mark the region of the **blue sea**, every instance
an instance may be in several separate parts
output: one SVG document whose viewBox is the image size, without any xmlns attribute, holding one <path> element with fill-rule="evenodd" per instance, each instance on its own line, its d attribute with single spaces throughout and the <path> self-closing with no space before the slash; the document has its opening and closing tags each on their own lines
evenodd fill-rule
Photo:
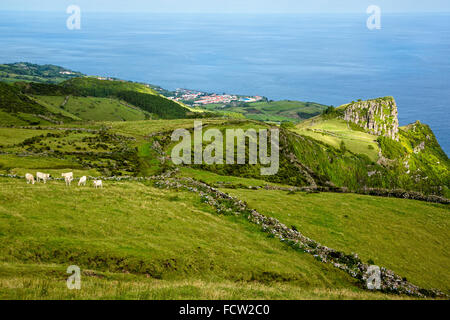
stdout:
<svg viewBox="0 0 450 320">
<path fill-rule="evenodd" d="M 350 101 L 390 95 L 396 98 L 401 126 L 419 120 L 430 125 L 448 155 L 450 151 L 449 126 L 450 84 L 450 14 L 382 14 L 381 29 L 371 31 L 366 28 L 367 14 L 306 15 L 156 14 L 81 13 L 81 30 L 68 30 L 66 26 L 67 14 L 63 12 L 0 12 L 0 63 L 25 61 L 42 64 L 48 63 L 59 65 L 88 74 L 104 75 L 156 84 L 168 89 L 185 88 L 211 92 L 266 96 L 270 99 L 292 99 L 317 102 L 336 106 Z"/>
</svg>

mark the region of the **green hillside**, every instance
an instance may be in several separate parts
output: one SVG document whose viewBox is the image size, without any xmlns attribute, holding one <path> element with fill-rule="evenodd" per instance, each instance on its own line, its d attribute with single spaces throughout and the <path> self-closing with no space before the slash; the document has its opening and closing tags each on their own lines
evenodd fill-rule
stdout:
<svg viewBox="0 0 450 320">
<path fill-rule="evenodd" d="M 8 82 L 25 81 L 30 82 L 57 83 L 76 77 L 84 76 L 82 73 L 73 71 L 68 69 L 53 65 L 39 65 L 30 63 L 21 62 L 17 63 L 5 64 L 0 64 L 0 81 Z"/>
<path fill-rule="evenodd" d="M 298 299 L 302 298 L 361 299 L 370 298 L 383 299 L 402 298 L 395 295 L 385 295 L 364 291 L 358 282 L 339 270 L 315 260 L 312 256 L 292 249 L 277 239 L 268 236 L 245 219 L 231 216 L 217 216 L 208 205 L 204 204 L 197 193 L 156 189 L 152 182 L 127 181 L 119 182 L 107 180 L 102 191 L 93 192 L 92 186 L 66 188 L 62 181 L 51 181 L 46 184 L 27 185 L 24 179 L 0 178 L 2 187 L 0 213 L 0 296 L 4 298 L 168 298 L 265 298 Z M 202 168 L 182 168 L 179 175 L 203 180 L 213 185 L 231 184 L 229 191 L 265 214 L 295 227 L 317 241 L 348 253 L 357 252 L 364 260 L 373 259 L 375 263 L 389 267 L 416 284 L 448 291 L 448 282 L 442 273 L 448 257 L 444 244 L 446 239 L 448 205 L 438 205 L 409 200 L 389 199 L 348 194 L 288 194 L 284 191 L 245 190 L 239 188 L 248 186 L 283 185 L 255 178 L 245 179 L 247 169 L 222 168 L 216 172 L 230 172 L 231 176 L 215 174 Z M 0 130 L 0 148 L 3 153 L 0 157 L 0 174 L 19 174 L 40 171 L 59 177 L 61 172 L 73 171 L 76 178 L 83 175 L 92 176 L 150 175 L 161 173 L 170 168 L 160 157 L 157 145 L 168 151 L 171 145 L 162 133 L 150 138 L 150 133 L 167 132 L 180 127 L 191 128 L 194 121 L 187 119 L 123 122 L 104 122 L 70 128 L 34 129 L 4 128 Z M 86 289 L 79 293 L 69 293 L 62 288 L 65 269 L 70 264 L 80 265 L 84 271 Z M 222 120 L 204 120 L 204 126 L 222 128 L 251 128 L 254 123 Z M 119 293 L 112 284 L 118 281 L 124 286 Z M 314 141 L 304 138 L 304 145 L 315 146 Z M 398 242 L 392 241 L 392 234 L 398 235 Z M 431 251 L 435 258 L 426 259 Z M 369 222 L 364 229 L 361 221 Z M 419 275 L 427 268 L 432 271 Z M 428 237 L 434 241 L 423 241 Z"/>
<path fill-rule="evenodd" d="M 67 103 L 70 97 L 71 96 L 48 96 L 38 95 L 32 96 L 34 95 L 28 95 L 28 97 L 35 101 L 46 108 L 51 112 L 56 114 L 60 114 L 75 121 L 80 121 L 83 119 L 73 114 L 68 111 L 66 111 L 64 107 Z M 90 119 L 85 119 L 88 120 Z"/>
<path fill-rule="evenodd" d="M 34 96 L 39 103 L 56 112 L 60 111 L 63 114 L 68 116 L 71 115 L 74 120 L 99 121 L 129 121 L 144 120 L 150 118 L 150 115 L 141 109 L 130 105 L 123 101 L 117 99 L 105 98 L 86 97 L 68 96 L 67 98 L 62 96 Z"/>
<path fill-rule="evenodd" d="M 131 91 L 155 95 L 158 94 L 148 86 L 142 84 L 119 80 L 101 80 L 95 77 L 81 77 L 79 78 L 71 79 L 61 83 L 61 87 L 65 88 L 78 95 L 87 96 L 103 97 L 114 96 L 122 92 L 127 91 Z"/>
<path fill-rule="evenodd" d="M 20 90 L 13 86 L 5 83 L 0 82 L 0 110 L 10 113 L 19 113 L 17 112 L 40 114 L 49 114 L 48 110 L 44 107 L 38 104 L 23 94 Z"/>
<path fill-rule="evenodd" d="M 248 119 L 270 122 L 284 122 L 282 121 L 296 122 L 313 117 L 319 114 L 328 107 L 327 106 L 312 102 L 307 102 L 287 100 L 282 100 L 280 101 L 268 101 L 248 103 L 242 103 L 227 105 L 224 106 L 219 104 L 215 105 L 207 105 L 203 108 L 213 111 L 222 113 L 233 116 L 233 114 L 242 115 Z"/>
<path fill-rule="evenodd" d="M 35 101 L 23 93 L 15 86 L 0 82 L 0 125 L 4 125 L 8 126 L 13 125 L 44 125 L 66 121 L 71 119 L 60 113 L 55 113 Z"/>
<path fill-rule="evenodd" d="M 252 298 L 300 299 L 309 298 L 332 299 L 395 299 L 399 296 L 371 293 L 363 290 L 346 274 L 316 260 L 311 256 L 291 249 L 277 239 L 268 237 L 255 226 L 234 216 L 218 216 L 193 193 L 157 189 L 145 183 L 134 182 L 106 183 L 104 190 L 94 191 L 90 188 L 65 188 L 62 182 L 51 182 L 24 188 L 23 181 L 0 178 L 3 189 L 0 209 L 0 295 L 3 299 L 18 298 L 56 299 L 65 298 L 180 298 L 197 299 L 214 297 L 231 299 Z M 76 263 L 83 271 L 82 281 L 83 290 L 76 292 L 65 290 L 66 267 Z M 116 282 L 121 282 L 120 290 L 113 288 Z"/>
<path fill-rule="evenodd" d="M 378 160 L 379 148 L 377 141 L 378 137 L 360 130 L 354 130 L 346 121 L 338 119 L 323 119 L 319 117 L 307 120 L 300 123 L 293 131 L 300 134 L 313 138 L 326 144 L 338 149 L 344 146 L 353 153 L 367 155 L 371 160 L 375 162 Z"/>
<path fill-rule="evenodd" d="M 17 82 L 12 86 L 0 81 L 0 112 L 9 113 L 0 123 L 19 125 L 44 125 L 57 122 L 66 122 L 83 120 L 106 121 L 132 121 L 153 118 L 183 118 L 196 115 L 188 109 L 179 104 L 157 94 L 151 89 L 144 85 L 127 82 L 86 78 L 76 78 L 60 85 L 28 82 Z M 209 115 L 205 113 L 197 113 L 203 117 Z M 23 118 L 22 114 L 29 114 Z"/>
<path fill-rule="evenodd" d="M 435 136 L 429 127 L 418 122 L 398 129 L 398 141 L 386 136 L 374 135 L 367 130 L 349 121 L 343 120 L 345 111 L 351 104 L 342 106 L 335 110 L 329 109 L 321 115 L 304 121 L 291 130 L 304 138 L 293 138 L 293 144 L 295 152 L 299 160 L 311 169 L 336 185 L 355 189 L 362 186 L 393 189 L 398 188 L 442 195 L 448 198 L 450 194 L 450 160 L 440 146 Z M 320 144 L 311 146 L 303 141 L 310 138 Z M 335 160 L 330 162 L 330 156 Z M 373 99 L 370 103 L 379 100 Z M 336 153 L 342 156 L 336 157 Z M 392 101 L 392 97 L 387 100 Z M 357 102 L 361 104 L 366 102 Z"/>
<path fill-rule="evenodd" d="M 287 225 L 297 227 L 307 236 L 314 239 L 327 246 L 348 252 L 357 252 L 364 261 L 371 259 L 376 263 L 390 268 L 418 285 L 438 288 L 450 293 L 450 280 L 447 269 L 450 264 L 450 252 L 445 248 L 450 238 L 448 231 L 450 227 L 448 216 L 450 212 L 448 205 L 429 204 L 417 201 L 400 199 L 378 198 L 362 195 L 338 194 L 328 193 L 312 194 L 298 193 L 289 195 L 286 191 L 270 190 L 261 190 L 257 192 L 250 190 L 226 190 L 240 199 L 248 202 L 250 206 L 267 215 L 275 217 Z"/>
</svg>

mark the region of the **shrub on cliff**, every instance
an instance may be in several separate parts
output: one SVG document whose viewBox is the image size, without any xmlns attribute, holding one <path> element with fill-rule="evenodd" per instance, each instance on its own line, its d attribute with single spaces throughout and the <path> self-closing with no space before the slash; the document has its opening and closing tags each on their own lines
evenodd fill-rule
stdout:
<svg viewBox="0 0 450 320">
<path fill-rule="evenodd" d="M 401 157 L 405 154 L 406 150 L 404 148 L 401 143 L 384 136 L 381 136 L 377 138 L 377 142 L 379 143 L 383 156 L 390 159 L 397 159 Z"/>
</svg>

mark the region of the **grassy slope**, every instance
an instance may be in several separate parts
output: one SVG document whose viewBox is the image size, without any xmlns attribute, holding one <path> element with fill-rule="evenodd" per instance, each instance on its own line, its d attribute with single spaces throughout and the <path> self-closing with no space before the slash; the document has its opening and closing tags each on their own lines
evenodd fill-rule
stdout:
<svg viewBox="0 0 450 320">
<path fill-rule="evenodd" d="M 147 136 L 152 133 L 161 132 L 167 132 L 172 131 L 179 128 L 193 128 L 194 119 L 177 119 L 175 120 L 163 120 L 141 121 L 137 121 L 128 123 L 120 122 L 104 122 L 105 125 L 110 126 L 112 131 L 115 132 L 126 135 L 131 135 L 139 137 Z M 225 120 L 205 119 L 200 121 L 205 125 L 215 123 L 217 124 L 225 122 Z"/>
<path fill-rule="evenodd" d="M 12 125 L 17 126 L 28 125 L 28 122 L 22 119 L 18 118 L 16 114 L 14 114 L 4 111 L 0 110 L 0 126 L 10 126 Z"/>
<path fill-rule="evenodd" d="M 378 137 L 361 131 L 353 130 L 347 124 L 345 120 L 331 119 L 327 119 L 325 120 L 320 117 L 315 117 L 315 118 L 307 120 L 297 125 L 294 131 L 300 134 L 308 136 L 337 148 L 340 148 L 342 141 L 345 145 L 345 147 L 354 153 L 367 155 L 372 161 L 376 161 L 378 158 L 379 147 L 376 141 Z"/>
<path fill-rule="evenodd" d="M 283 203 L 278 204 L 284 216 L 276 216 L 288 224 L 294 224 L 301 231 L 324 244 L 347 252 L 356 251 L 365 259 L 373 258 L 377 264 L 390 267 L 413 282 L 429 287 L 429 283 L 437 283 L 433 286 L 439 287 L 441 283 L 448 284 L 447 278 L 441 276 L 443 266 L 448 265 L 448 256 L 443 260 L 432 260 L 433 263 L 426 265 L 422 264 L 418 267 L 407 264 L 400 258 L 406 252 L 418 257 L 417 262 L 422 263 L 427 260 L 420 255 L 423 251 L 430 250 L 434 252 L 439 252 L 439 246 L 428 246 L 426 237 L 431 234 L 432 244 L 442 242 L 442 238 L 448 233 L 448 226 L 440 213 L 442 209 L 437 210 L 431 205 L 413 201 L 407 201 L 408 206 L 394 202 L 404 200 L 366 197 L 356 199 L 354 195 L 343 195 L 323 194 L 323 198 L 318 198 L 303 210 L 298 198 L 291 199 L 282 197 L 283 193 L 276 194 L 273 199 L 259 190 L 256 195 L 257 199 L 254 206 L 264 212 L 257 204 L 264 205 L 265 209 L 269 208 L 275 204 L 277 199 Z M 32 277 L 38 268 L 62 269 L 61 265 L 51 266 L 49 261 L 44 261 L 38 266 L 18 261 L 18 262 L 4 264 L 4 269 L 0 269 L 0 274 L 5 274 L 2 286 L 12 283 L 16 287 L 30 284 L 30 290 L 19 289 L 14 291 L 16 294 L 30 297 L 40 290 L 41 286 L 47 287 L 49 291 L 55 290 L 54 294 L 60 294 L 65 297 L 71 296 L 55 283 L 51 271 L 43 273 L 45 278 L 51 279 L 42 283 Z M 100 175 L 93 169 L 85 169 L 75 162 L 47 157 L 36 156 L 32 157 L 19 157 L 11 155 L 1 155 L 0 160 L 0 172 L 5 173 L 5 167 L 12 168 L 12 171 L 22 175 L 26 172 L 34 173 L 38 171 L 48 172 L 55 176 L 59 176 L 62 171 L 74 171 L 77 178 L 82 175 Z M 121 122 L 107 122 L 91 125 L 91 127 L 111 126 L 111 131 L 127 136 L 132 136 L 136 139 L 133 143 L 140 148 L 141 155 L 149 158 L 149 172 L 154 172 L 153 166 L 158 164 L 151 162 L 155 156 L 147 152 L 149 150 L 141 147 L 148 143 L 145 137 L 154 132 L 171 130 L 182 127 L 192 127 L 193 120 L 168 120 Z M 236 280 L 224 279 L 215 280 L 220 292 L 212 291 L 211 279 L 190 278 L 186 280 L 180 278 L 158 285 L 163 287 L 162 291 L 156 290 L 150 295 L 154 297 L 162 297 L 166 291 L 170 291 L 172 296 L 179 297 L 185 294 L 191 297 L 206 297 L 210 294 L 217 294 L 221 297 L 229 297 L 236 293 L 236 285 L 231 284 Z M 278 292 L 268 288 L 270 285 L 281 289 L 280 298 L 326 297 L 335 298 L 341 294 L 347 298 L 354 297 L 362 298 L 369 296 L 344 289 L 331 292 L 329 286 L 324 288 L 318 287 L 302 289 L 302 294 L 299 293 L 299 288 L 289 280 L 272 283 L 268 286 L 260 283 L 255 284 L 261 289 L 256 290 L 254 286 L 239 297 L 265 297 L 273 297 Z M 124 285 L 127 289 L 117 292 L 111 286 L 111 282 L 93 278 L 89 280 L 92 291 L 84 293 L 87 297 L 94 297 L 95 288 L 103 287 L 105 295 L 135 297 L 141 293 L 143 285 L 137 283 L 141 281 L 148 283 L 147 287 L 154 284 L 155 280 L 131 276 L 123 279 Z M 341 224 L 346 222 L 348 218 L 334 217 L 328 218 L 336 223 L 329 226 L 329 229 L 317 227 L 317 234 L 310 233 L 306 230 L 316 230 L 312 227 L 308 229 L 308 223 L 298 223 L 296 213 L 301 214 L 303 218 L 307 220 L 312 212 L 318 212 L 320 218 L 328 219 L 327 217 L 336 213 L 341 215 L 346 214 L 349 218 L 354 216 L 359 217 L 358 212 L 370 212 L 371 216 L 359 220 L 347 230 L 340 230 Z M 194 176 L 208 182 L 227 181 L 237 184 L 263 185 L 268 183 L 253 179 L 249 180 L 242 178 L 221 176 L 199 170 L 183 169 L 182 174 L 186 176 Z M 43 146 L 48 146 L 54 149 L 58 144 L 57 140 L 63 143 L 62 151 L 73 151 L 74 145 L 68 145 L 70 140 L 80 147 L 90 147 L 82 142 L 83 137 L 93 135 L 82 132 L 67 135 L 60 138 L 49 137 L 42 141 Z M 8 145 L 10 137 L 15 136 L 14 144 L 35 134 L 30 130 L 18 129 L 2 129 L 7 131 L 0 138 L 0 144 Z M 359 232 L 361 223 L 367 220 L 373 221 L 377 229 L 368 231 L 376 240 L 370 247 L 366 245 L 364 235 Z M 394 244 L 391 237 L 393 227 L 387 222 L 393 221 L 394 231 L 401 230 L 401 243 L 397 246 L 392 245 L 385 255 L 379 253 L 385 249 L 381 246 L 390 241 Z M 57 182 L 48 190 L 48 203 L 55 195 L 59 196 Z M 190 206 L 189 201 L 184 199 L 179 201 L 180 208 L 171 208 L 177 212 L 184 212 L 185 208 Z M 139 204 L 129 203 L 124 200 L 125 206 L 135 211 L 146 210 L 146 206 L 140 209 Z M 18 216 L 22 216 L 28 210 L 24 207 L 17 206 L 15 211 Z M 377 205 L 383 209 L 383 215 L 387 215 L 386 219 L 377 219 Z M 225 120 L 204 120 L 203 124 L 213 124 L 220 125 Z M 333 230 L 332 236 L 338 235 L 336 242 L 325 237 L 329 230 Z M 424 212 L 432 212 L 428 220 L 421 220 L 419 215 Z M 79 202 L 77 201 L 76 208 L 67 208 L 67 215 L 78 210 Z M 109 206 L 106 201 L 99 204 L 105 208 L 116 208 L 116 205 Z M 408 220 L 395 220 L 396 215 L 408 216 Z M 421 269 L 424 278 L 418 278 L 413 274 Z M 16 276 L 23 267 L 26 276 L 22 278 Z M 115 273 L 107 278 L 113 281 L 121 277 Z M 443 227 L 443 229 L 428 229 L 429 224 Z M 296 218 L 291 220 L 285 220 L 285 212 Z M 426 226 L 425 233 L 419 229 L 421 223 Z M 137 192 L 138 196 L 134 198 L 130 195 L 130 199 L 141 199 L 141 193 Z M 90 204 L 99 202 L 92 198 L 87 200 Z M 20 186 L 25 186 L 24 181 L 15 181 Z M 419 240 L 415 238 L 409 238 L 414 231 Z M 34 130 L 40 135 L 48 131 Z M 189 289 L 182 290 L 175 287 L 179 285 Z M 200 293 L 202 288 L 206 288 L 207 293 Z M 274 215 L 278 212 L 266 212 L 270 215 Z M 60 196 L 70 202 L 71 198 Z M 10 291 L 6 290 L 4 294 L 8 296 Z M 383 232 L 384 229 L 392 231 L 389 233 Z M 165 242 L 161 242 L 159 246 L 165 246 Z M 395 201 L 387 204 L 382 201 Z M 13 192 L 19 194 L 20 188 Z M 37 208 L 41 206 L 32 201 Z M 262 264 L 260 268 L 264 269 L 266 265 Z M 110 197 L 117 197 L 118 192 Z M 135 185 L 129 184 L 131 190 Z M 240 192 L 240 190 L 234 190 L 231 192 Z M 58 205 L 58 210 L 64 206 Z M 370 201 L 370 205 L 363 204 Z M 224 287 L 229 289 L 226 293 Z M 134 243 L 130 248 L 135 248 Z M 282 204 L 286 204 L 285 210 Z M 355 211 L 348 209 L 353 207 Z M 443 290 L 449 290 L 446 286 Z M 7 182 L 12 180 L 1 180 Z M 282 286 L 280 282 L 286 283 Z M 36 185 L 33 187 L 42 188 Z M 27 234 L 28 230 L 22 233 Z M 249 125 L 244 123 L 244 127 Z M 0 196 L 4 194 L 2 190 Z M 317 195 L 307 195 L 313 197 Z M 45 226 L 48 222 L 43 222 Z"/>
<path fill-rule="evenodd" d="M 60 112 L 56 113 L 44 106 L 38 103 L 33 99 L 21 92 L 20 88 L 15 85 L 10 85 L 0 81 L 0 125 L 6 126 L 17 125 L 45 125 L 69 119 L 64 116 Z M 49 121 L 50 118 L 53 121 Z"/>
<path fill-rule="evenodd" d="M 73 161 L 60 159 L 52 157 L 32 156 L 23 157 L 12 155 L 2 155 L 0 158 L 0 173 L 4 173 L 15 174 L 23 176 L 27 173 L 35 175 L 37 171 L 48 173 L 53 177 L 60 177 L 62 172 L 74 172 L 74 175 L 79 177 L 83 175 L 92 176 L 100 176 L 100 173 L 95 169 L 85 169 L 79 164 Z"/>
<path fill-rule="evenodd" d="M 58 83 L 71 78 L 76 77 L 82 76 L 81 73 L 72 71 L 58 66 L 50 65 L 40 65 L 28 63 L 12 63 L 10 64 L 0 64 L 0 81 L 10 82 L 23 81 L 31 81 L 49 83 Z M 60 74 L 65 71 L 69 71 L 73 74 Z"/>
<path fill-rule="evenodd" d="M 48 113 L 45 107 L 38 104 L 29 98 L 25 95 L 17 88 L 15 86 L 0 82 L 0 109 L 6 112 L 15 113 L 19 112 L 23 112 L 33 114 L 44 114 Z"/>
<path fill-rule="evenodd" d="M 79 93 L 83 95 L 97 96 L 101 96 L 114 94 L 118 92 L 125 91 L 134 91 L 136 92 L 154 95 L 158 95 L 156 91 L 147 86 L 143 84 L 125 81 L 100 80 L 94 77 L 80 77 L 65 81 L 61 85 L 66 88 L 71 89 L 75 89 Z"/>
<path fill-rule="evenodd" d="M 191 177 L 204 182 L 211 185 L 222 184 L 242 185 L 256 187 L 262 187 L 267 185 L 276 186 L 282 186 L 284 185 L 269 182 L 264 180 L 257 179 L 251 178 L 244 178 L 236 176 L 230 176 L 220 175 L 213 172 L 196 169 L 189 167 L 181 167 L 180 170 L 179 176 L 184 177 Z"/>
<path fill-rule="evenodd" d="M 347 275 L 315 260 L 311 256 L 297 252 L 273 238 L 269 238 L 256 227 L 237 217 L 217 216 L 195 194 L 157 189 L 138 182 L 106 183 L 104 190 L 94 190 L 90 187 L 80 188 L 66 188 L 61 181 L 31 186 L 20 180 L 0 178 L 0 262 L 0 297 L 5 298 L 156 298 L 294 298 L 391 298 L 395 297 L 361 291 Z M 73 264 L 80 266 L 82 270 L 93 270 L 90 275 L 101 274 L 96 277 L 83 277 L 84 291 L 70 292 L 65 287 L 65 268 Z M 118 289 L 116 280 L 122 280 Z M 122 275 L 129 272 L 136 275 Z"/>
<path fill-rule="evenodd" d="M 48 96 L 36 95 L 31 97 L 40 104 L 46 107 L 50 111 L 54 113 L 58 113 L 78 121 L 84 120 L 91 121 L 134 121 L 146 119 L 146 113 L 142 110 L 136 107 L 131 107 L 126 103 L 117 99 L 88 97 L 76 97 L 72 96 L 68 99 L 66 104 L 62 106 L 66 98 L 65 96 Z"/>
<path fill-rule="evenodd" d="M 41 105 L 45 106 L 50 112 L 54 113 L 58 113 L 63 115 L 76 121 L 80 121 L 83 119 L 79 117 L 67 111 L 61 107 L 63 104 L 66 98 L 65 96 L 41 96 L 43 95 L 36 96 L 38 95 L 32 96 L 28 96 Z"/>
<path fill-rule="evenodd" d="M 274 121 L 278 122 L 285 121 L 297 121 L 309 118 L 322 112 L 326 107 L 326 106 L 316 103 L 298 101 L 282 100 L 283 101 L 259 102 L 249 103 L 237 106 L 222 108 L 222 105 L 208 105 L 204 107 L 209 110 L 224 112 L 230 115 L 237 114 L 242 114 L 248 119 L 264 121 Z"/>
<path fill-rule="evenodd" d="M 250 206 L 269 216 L 273 216 L 288 225 L 293 225 L 307 236 L 312 238 L 329 247 L 347 252 L 357 252 L 364 261 L 373 259 L 376 264 L 388 267 L 414 283 L 426 287 L 435 287 L 450 293 L 450 278 L 448 272 L 450 265 L 450 252 L 447 245 L 450 240 L 450 226 L 448 217 L 450 210 L 448 205 L 431 204 L 412 200 L 382 198 L 350 194 L 334 194 L 330 193 L 312 194 L 299 193 L 289 194 L 284 191 L 261 190 L 257 191 L 237 189 L 228 191 L 239 198 L 248 202 Z"/>
<path fill-rule="evenodd" d="M 26 113 L 31 117 L 37 118 L 33 115 L 44 115 L 52 118 L 51 122 L 56 123 L 61 121 L 68 122 L 75 120 L 115 121 L 144 120 L 154 116 L 158 118 L 184 118 L 193 114 L 189 109 L 180 104 L 159 95 L 152 89 L 143 84 L 121 81 L 100 80 L 93 78 L 83 77 L 65 81 L 59 85 L 53 84 L 26 82 L 17 82 L 13 86 L 0 81 L 0 111 L 12 114 L 6 120 L 0 121 L 2 125 L 12 124 L 19 125 L 23 124 L 34 125 L 43 125 L 48 124 L 41 119 L 24 119 L 16 113 Z M 69 101 L 63 106 L 66 96 L 70 96 Z"/>
<path fill-rule="evenodd" d="M 24 129 L 2 128 L 0 128 L 0 146 L 4 147 L 13 145 L 21 142 L 26 139 L 51 132 L 51 130 L 42 130 Z"/>
<path fill-rule="evenodd" d="M 64 107 L 65 110 L 84 120 L 105 121 L 126 121 L 145 120 L 145 113 L 141 110 L 129 107 L 119 101 L 120 100 L 105 98 L 83 97 L 70 97 L 67 103 Z"/>
<path fill-rule="evenodd" d="M 103 175 L 130 175 L 136 172 L 135 167 L 137 160 L 135 147 L 144 141 L 138 141 L 122 136 L 109 133 L 103 130 L 91 132 L 76 130 L 33 130 L 36 132 L 31 138 L 25 139 L 29 130 L 13 128 L 3 129 L 8 135 L 0 135 L 0 145 L 4 144 L 1 150 L 9 154 L 0 156 L 0 173 L 14 173 L 22 175 L 27 172 L 32 172 L 36 169 L 59 176 L 62 170 L 72 171 L 86 175 L 96 176 Z M 20 139 L 16 139 L 15 144 L 8 143 L 8 137 L 15 132 Z"/>
<path fill-rule="evenodd" d="M 117 99 L 123 100 L 132 105 L 136 106 L 149 113 L 156 114 L 162 118 L 184 118 L 191 111 L 183 105 L 166 98 L 160 95 L 148 86 L 143 84 L 118 80 L 117 81 L 105 80 L 101 80 L 91 77 L 85 77 L 83 78 L 75 78 L 62 83 L 61 87 L 72 92 L 75 96 L 89 96 L 101 98 L 109 98 L 113 97 Z"/>
</svg>

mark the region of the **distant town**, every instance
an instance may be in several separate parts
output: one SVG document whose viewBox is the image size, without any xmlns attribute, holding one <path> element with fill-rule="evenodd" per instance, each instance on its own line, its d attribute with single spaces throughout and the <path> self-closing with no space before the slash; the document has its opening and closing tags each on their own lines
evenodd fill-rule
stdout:
<svg viewBox="0 0 450 320">
<path fill-rule="evenodd" d="M 260 96 L 244 96 L 225 94 L 208 93 L 194 90 L 185 89 L 177 88 L 172 94 L 168 96 L 169 99 L 182 102 L 187 103 L 194 106 L 198 106 L 212 104 L 228 104 L 232 102 L 245 102 L 243 103 L 255 102 L 263 100 L 264 98 Z"/>
<path fill-rule="evenodd" d="M 178 101 L 195 107 L 213 104 L 222 104 L 224 105 L 232 103 L 248 103 L 266 100 L 266 98 L 261 96 L 247 96 L 224 94 L 210 93 L 194 90 L 179 88 L 174 91 L 168 91 L 158 86 L 154 86 L 144 83 L 140 83 L 146 86 L 153 89 L 168 98 L 174 101 Z M 126 82 L 122 80 L 116 78 L 95 76 L 95 78 L 99 80 L 120 81 Z M 64 71 L 60 74 L 70 74 L 70 71 Z"/>
</svg>

